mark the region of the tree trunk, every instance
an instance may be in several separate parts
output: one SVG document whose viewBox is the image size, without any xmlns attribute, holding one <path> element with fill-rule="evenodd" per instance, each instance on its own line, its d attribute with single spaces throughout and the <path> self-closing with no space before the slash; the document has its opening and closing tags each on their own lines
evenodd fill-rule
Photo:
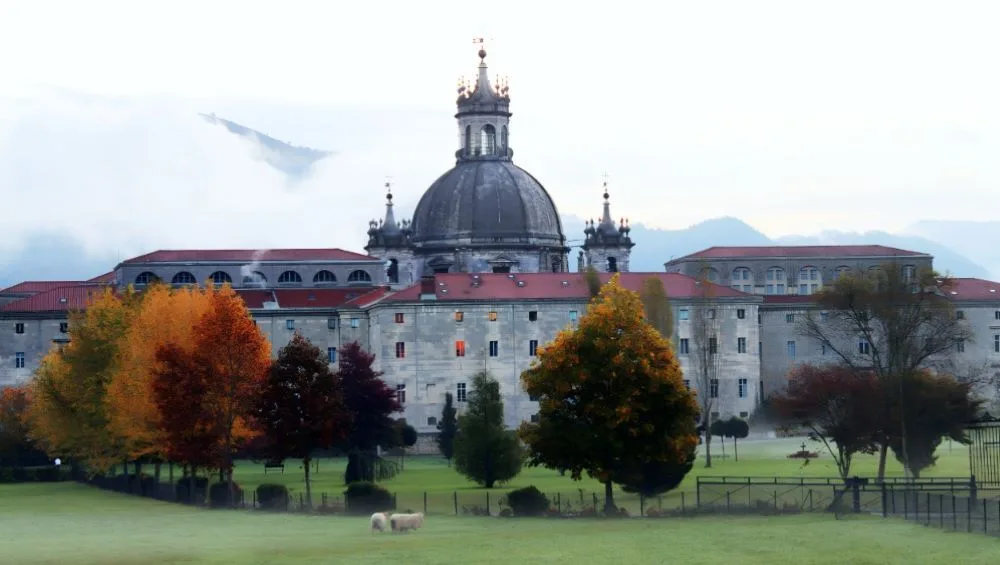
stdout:
<svg viewBox="0 0 1000 565">
<path fill-rule="evenodd" d="M 609 480 L 605 482 L 605 500 L 604 511 L 607 516 L 610 516 L 618 511 L 617 510 L 614 502 L 613 487 L 613 483 Z"/>
<path fill-rule="evenodd" d="M 142 463 L 137 459 L 134 463 L 134 467 L 135 485 L 131 492 L 141 495 L 142 493 L 142 476 L 141 472 L 142 468 Z"/>
<path fill-rule="evenodd" d="M 737 444 L 738 440 L 734 436 L 734 453 L 735 461 L 738 461 L 738 448 Z"/>
<path fill-rule="evenodd" d="M 193 505 L 197 505 L 196 498 L 196 467 L 193 465 L 191 465 L 189 477 L 189 503 Z"/>
<path fill-rule="evenodd" d="M 311 462 L 309 457 L 305 457 L 303 460 L 304 467 L 305 489 L 305 494 L 306 504 L 309 509 L 312 509 L 311 485 L 310 476 L 310 462 Z"/>
<path fill-rule="evenodd" d="M 725 449 L 725 445 L 724 436 L 720 436 L 720 437 L 722 440 L 721 447 L 722 445 L 722 456 L 724 460 L 726 455 Z"/>
<path fill-rule="evenodd" d="M 128 492 L 130 484 L 129 477 L 129 469 L 128 462 L 127 458 L 123 460 L 123 483 L 124 481 L 123 490 L 124 492 Z"/>
<path fill-rule="evenodd" d="M 705 440 L 704 440 L 706 451 L 706 459 L 705 468 L 711 468 L 712 464 L 711 451 L 711 434 L 706 428 L 705 435 Z"/>
<path fill-rule="evenodd" d="M 880 448 L 878 468 L 877 475 L 877 482 L 884 482 L 886 462 L 888 450 L 888 441 L 883 441 Z"/>
<path fill-rule="evenodd" d="M 155 498 L 159 498 L 160 488 L 161 473 L 162 461 L 157 460 L 154 465 L 154 490 L 153 495 Z"/>
</svg>

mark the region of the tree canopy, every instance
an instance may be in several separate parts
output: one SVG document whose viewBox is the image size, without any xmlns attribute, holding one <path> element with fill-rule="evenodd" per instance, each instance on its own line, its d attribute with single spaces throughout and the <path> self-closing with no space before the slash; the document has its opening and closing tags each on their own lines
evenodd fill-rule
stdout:
<svg viewBox="0 0 1000 565">
<path fill-rule="evenodd" d="M 522 469 L 524 454 L 515 432 L 506 429 L 504 424 L 503 409 L 499 383 L 486 372 L 480 372 L 473 376 L 468 401 L 468 410 L 458 418 L 458 430 L 454 445 L 455 468 L 463 475 L 487 488 L 492 488 L 498 483 L 503 483 L 515 477 Z"/>
<path fill-rule="evenodd" d="M 647 480 L 652 471 L 668 469 L 682 477 L 690 467 L 698 441 L 695 422 L 699 414 L 698 404 L 683 382 L 680 366 L 666 340 L 644 317 L 644 308 L 638 294 L 621 287 L 617 273 L 602 289 L 576 327 L 561 331 L 553 342 L 539 349 L 537 360 L 521 377 L 525 391 L 539 402 L 538 422 L 524 423 L 518 432 L 529 447 L 529 464 L 567 470 L 578 481 L 584 472 L 605 484 L 605 510 L 614 510 L 612 483 L 622 481 L 641 488 L 645 482 L 667 484 L 671 481 Z"/>
</svg>

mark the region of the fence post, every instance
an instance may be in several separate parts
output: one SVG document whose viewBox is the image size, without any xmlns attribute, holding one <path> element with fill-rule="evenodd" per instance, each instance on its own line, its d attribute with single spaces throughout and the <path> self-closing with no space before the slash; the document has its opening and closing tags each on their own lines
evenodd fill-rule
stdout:
<svg viewBox="0 0 1000 565">
<path fill-rule="evenodd" d="M 974 502 L 974 498 L 970 497 L 967 501 L 967 532 L 972 533 L 972 509 Z"/>
<path fill-rule="evenodd" d="M 957 507 L 956 503 L 957 499 L 955 494 L 953 492 L 952 497 L 952 504 L 953 526 L 953 531 L 957 531 Z"/>
<path fill-rule="evenodd" d="M 459 515 L 458 502 L 457 491 L 453 491 L 454 509 L 456 517 L 457 516 Z"/>
<path fill-rule="evenodd" d="M 944 525 L 944 521 L 943 512 L 944 508 L 943 501 L 943 494 L 939 494 L 939 527 L 943 529 Z"/>
<path fill-rule="evenodd" d="M 486 491 L 486 506 L 487 514 L 490 515 L 491 513 L 491 508 L 490 495 L 489 491 Z"/>
<path fill-rule="evenodd" d="M 774 505 L 776 512 L 778 508 L 778 497 L 777 490 L 775 490 L 773 494 Z"/>
<path fill-rule="evenodd" d="M 393 505 L 393 510 L 398 510 L 397 498 L 397 494 L 398 493 L 394 492 L 392 501 Z"/>
<path fill-rule="evenodd" d="M 810 513 L 814 510 L 813 505 L 813 490 L 809 488 L 808 495 Z"/>
<path fill-rule="evenodd" d="M 908 511 L 908 491 L 904 490 L 903 492 L 904 520 L 908 519 L 909 518 Z"/>
<path fill-rule="evenodd" d="M 558 514 L 562 515 L 561 502 L 561 493 L 557 493 L 557 510 Z"/>
<path fill-rule="evenodd" d="M 730 499 L 731 497 L 731 493 L 727 488 L 726 495 L 726 503 L 727 512 L 731 512 L 731 503 Z"/>
<path fill-rule="evenodd" d="M 423 493 L 423 508 L 424 514 L 427 514 L 428 505 L 427 502 L 427 493 L 425 490 Z"/>
<path fill-rule="evenodd" d="M 882 506 L 882 517 L 885 518 L 888 516 L 888 502 L 886 485 L 883 481 L 880 485 Z"/>
<path fill-rule="evenodd" d="M 698 482 L 697 480 L 696 489 L 696 508 L 700 509 L 701 491 L 701 485 L 700 476 Z"/>
<path fill-rule="evenodd" d="M 983 502 L 983 516 L 984 530 L 984 534 L 988 534 L 988 513 L 987 506 L 988 502 L 985 498 L 982 502 Z"/>
</svg>

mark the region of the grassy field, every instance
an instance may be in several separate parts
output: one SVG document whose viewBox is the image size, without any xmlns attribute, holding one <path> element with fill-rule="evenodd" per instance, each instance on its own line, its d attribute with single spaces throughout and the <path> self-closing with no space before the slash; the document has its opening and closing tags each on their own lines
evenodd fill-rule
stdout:
<svg viewBox="0 0 1000 565">
<path fill-rule="evenodd" d="M 788 459 L 787 455 L 800 449 L 802 437 L 744 442 L 739 446 L 739 461 L 733 457 L 731 441 L 726 447 L 726 457 L 722 457 L 722 452 L 717 442 L 713 442 L 713 466 L 707 470 L 701 457 L 681 486 L 652 504 L 659 504 L 666 508 L 680 507 L 683 499 L 685 505 L 693 504 L 697 476 L 744 476 L 837 477 L 836 467 L 820 443 L 807 442 L 807 448 L 821 455 L 804 465 L 802 459 Z M 487 491 L 461 476 L 442 459 L 437 457 L 409 457 L 404 462 L 404 471 L 383 485 L 397 495 L 397 506 L 402 509 L 422 510 L 426 493 L 428 512 L 438 514 L 454 513 L 456 492 L 459 506 L 486 506 Z M 489 493 L 491 507 L 504 491 L 533 484 L 554 499 L 556 495 L 576 507 L 583 503 L 592 503 L 594 492 L 603 497 L 603 486 L 586 476 L 579 483 L 544 468 L 526 468 L 512 481 Z M 265 476 L 263 465 L 244 461 L 238 464 L 234 477 L 248 491 L 265 482 L 284 483 L 296 497 L 305 490 L 301 462 L 286 461 L 284 474 L 271 469 Z M 968 450 L 963 446 L 946 442 L 938 450 L 939 462 L 923 474 L 929 477 L 969 477 Z M 318 462 L 318 471 L 313 467 L 313 493 L 326 493 L 331 497 L 340 497 L 344 489 L 343 474 L 346 464 L 345 459 L 323 459 Z M 878 459 L 874 456 L 861 456 L 853 463 L 854 474 L 861 476 L 875 476 Z M 638 497 L 618 492 L 618 502 L 635 515 L 639 510 Z M 902 466 L 890 455 L 887 468 L 887 476 L 903 476 Z"/>
<path fill-rule="evenodd" d="M 680 563 L 693 564 L 739 563 L 743 565 L 791 563 L 798 565 L 841 564 L 936 564 L 946 562 L 968 564 L 995 563 L 1000 541 L 981 535 L 938 531 L 907 522 L 867 517 L 845 520 L 822 514 L 766 518 L 754 517 L 623 520 L 584 520 L 429 517 L 422 530 L 404 535 L 380 534 L 372 538 L 365 518 L 203 510 L 114 493 L 70 483 L 45 484 L 0 485 L 0 562 L 21 565 L 160 565 L 241 564 L 296 565 L 393 560 L 410 565 L 449 563 L 502 564 L 525 562 L 580 565 L 589 563 L 640 564 Z"/>
</svg>

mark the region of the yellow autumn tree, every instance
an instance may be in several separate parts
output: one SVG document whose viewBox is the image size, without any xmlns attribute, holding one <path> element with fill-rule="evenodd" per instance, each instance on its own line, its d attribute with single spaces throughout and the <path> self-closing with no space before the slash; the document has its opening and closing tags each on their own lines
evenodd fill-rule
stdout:
<svg viewBox="0 0 1000 565">
<path fill-rule="evenodd" d="M 645 319 L 643 303 L 637 293 L 621 287 L 618 273 L 603 286 L 576 327 L 561 331 L 554 341 L 539 350 L 536 362 L 520 376 L 525 391 L 539 402 L 538 422 L 524 423 L 518 432 L 528 446 L 529 463 L 569 472 L 578 481 L 584 472 L 605 484 L 605 512 L 614 512 L 613 483 L 646 495 L 675 488 L 691 468 L 698 443 L 695 423 L 699 413 L 697 402 L 683 382 L 681 368 L 667 340 Z"/>
<path fill-rule="evenodd" d="M 143 292 L 143 300 L 120 344 L 116 369 L 109 384 L 106 399 L 110 430 L 127 452 L 129 459 L 136 463 L 136 475 L 141 472 L 140 463 L 147 461 L 155 462 L 157 479 L 165 450 L 158 409 L 152 394 L 152 383 L 159 364 L 156 358 L 157 350 L 170 342 L 188 352 L 194 345 L 194 326 L 208 311 L 210 303 L 209 291 L 198 287 L 186 287 L 174 289 L 162 284 L 148 286 Z"/>
<path fill-rule="evenodd" d="M 109 428 L 109 418 L 105 400 L 108 386 L 116 369 L 119 347 L 141 301 L 131 289 L 118 296 L 109 287 L 95 295 L 83 311 L 70 313 L 69 336 L 71 341 L 62 348 L 54 348 L 43 358 L 28 387 L 31 400 L 26 417 L 31 438 L 50 455 L 82 463 L 92 471 L 102 472 L 127 457 L 127 452 Z"/>
</svg>

